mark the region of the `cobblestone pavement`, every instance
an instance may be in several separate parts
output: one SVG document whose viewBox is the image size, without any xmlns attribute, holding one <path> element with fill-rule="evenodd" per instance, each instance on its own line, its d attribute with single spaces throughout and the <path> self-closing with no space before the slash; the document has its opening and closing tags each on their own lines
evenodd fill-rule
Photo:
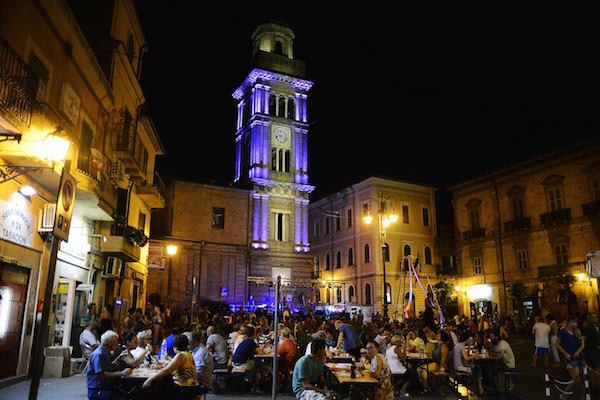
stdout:
<svg viewBox="0 0 600 400">
<path fill-rule="evenodd" d="M 517 367 L 523 369 L 523 374 L 517 377 L 515 390 L 511 396 L 505 398 L 529 400 L 537 400 L 544 399 L 544 393 L 543 366 L 539 365 L 535 368 L 530 368 L 531 356 L 533 349 L 533 343 L 531 339 L 510 339 L 517 361 Z M 80 400 L 86 398 L 86 381 L 84 375 L 76 375 L 66 378 L 42 378 L 38 395 L 38 400 Z M 0 390 L 0 400 L 27 400 L 30 382 L 27 380 Z M 228 400 L 253 399 L 270 399 L 272 395 L 228 394 L 218 394 L 210 393 L 206 396 L 206 400 Z M 550 375 L 558 379 L 566 378 L 567 374 L 564 368 L 550 369 Z M 285 394 L 278 394 L 277 399 L 290 400 L 294 398 L 290 393 Z M 441 397 L 433 395 L 416 397 L 423 400 L 440 399 Z M 484 400 L 489 399 L 499 399 L 503 396 L 484 396 Z M 600 398 L 600 392 L 592 393 L 592 398 Z M 456 399 L 456 395 L 447 395 L 444 399 Z M 552 399 L 558 399 L 555 389 L 552 394 Z M 570 400 L 577 400 L 582 398 L 574 395 Z"/>
</svg>

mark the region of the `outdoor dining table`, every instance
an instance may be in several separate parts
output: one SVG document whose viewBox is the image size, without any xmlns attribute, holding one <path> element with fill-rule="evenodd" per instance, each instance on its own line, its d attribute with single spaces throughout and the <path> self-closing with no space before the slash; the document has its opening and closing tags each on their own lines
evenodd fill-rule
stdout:
<svg viewBox="0 0 600 400">
<path fill-rule="evenodd" d="M 376 387 L 380 384 L 378 380 L 370 375 L 370 371 L 356 370 L 355 374 L 355 378 L 351 378 L 351 371 L 344 369 L 330 369 L 331 373 L 335 376 L 340 385 L 349 385 L 350 398 L 365 398 L 374 399 L 374 394 Z"/>
<path fill-rule="evenodd" d="M 430 386 L 430 377 L 429 364 L 435 361 L 430 355 L 423 353 L 424 354 L 418 353 L 414 353 L 410 352 L 406 354 L 405 359 L 407 363 L 413 363 L 417 365 L 417 368 L 423 368 L 423 364 L 425 364 L 425 367 L 427 379 L 427 388 L 425 388 L 426 391 L 430 391 L 429 384 Z"/>
<path fill-rule="evenodd" d="M 162 368 L 153 368 L 141 367 L 133 369 L 131 375 L 120 376 L 118 384 L 118 389 L 126 399 L 135 399 L 142 398 L 142 386 L 147 379 L 159 373 Z"/>
</svg>

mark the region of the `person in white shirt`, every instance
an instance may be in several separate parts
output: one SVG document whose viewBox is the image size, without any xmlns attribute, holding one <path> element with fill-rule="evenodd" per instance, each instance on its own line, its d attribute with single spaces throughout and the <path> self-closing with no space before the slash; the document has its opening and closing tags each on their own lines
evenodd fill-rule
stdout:
<svg viewBox="0 0 600 400">
<path fill-rule="evenodd" d="M 313 341 L 318 339 L 325 340 L 326 338 L 326 332 L 324 331 L 321 330 L 317 331 L 311 335 L 313 340 Z M 307 344 L 305 355 L 311 355 L 311 350 L 312 341 Z M 325 352 L 328 352 L 327 348 Z"/>
<path fill-rule="evenodd" d="M 550 325 L 545 322 L 543 316 L 538 316 L 536 319 L 536 323 L 533 325 L 532 332 L 535 339 L 535 346 L 532 360 L 531 367 L 535 367 L 537 362 L 537 358 L 541 356 L 544 360 L 544 367 L 548 366 L 549 353 L 550 343 L 550 338 L 549 340 L 551 330 Z"/>
<path fill-rule="evenodd" d="M 79 338 L 79 342 L 82 352 L 83 356 L 86 360 L 90 359 L 92 353 L 100 344 L 93 332 L 93 331 L 98 325 L 98 319 L 91 318 L 87 321 L 87 325 L 81 333 Z"/>
<path fill-rule="evenodd" d="M 402 337 L 399 335 L 395 335 L 390 338 L 391 345 L 385 352 L 385 357 L 388 362 L 392 376 L 394 387 L 399 387 L 399 392 L 401 397 L 408 397 L 410 391 L 418 391 L 420 388 L 420 384 L 418 374 L 413 368 L 407 368 L 404 364 L 402 360 L 404 356 L 402 346 Z"/>
<path fill-rule="evenodd" d="M 192 340 L 190 343 L 190 347 L 194 360 L 199 382 L 203 385 L 208 388 L 212 387 L 214 360 L 211 353 L 207 349 L 203 343 L 201 335 L 199 332 L 192 332 Z"/>
<path fill-rule="evenodd" d="M 493 331 L 492 331 L 488 333 L 488 339 L 490 340 L 492 347 L 492 351 L 498 356 L 502 356 L 502 361 L 506 367 L 511 368 L 516 368 L 516 363 L 514 353 L 511 347 L 507 341 L 503 339 L 499 339 Z M 512 391 L 515 385 L 509 375 L 506 379 L 508 380 L 508 391 Z"/>
</svg>

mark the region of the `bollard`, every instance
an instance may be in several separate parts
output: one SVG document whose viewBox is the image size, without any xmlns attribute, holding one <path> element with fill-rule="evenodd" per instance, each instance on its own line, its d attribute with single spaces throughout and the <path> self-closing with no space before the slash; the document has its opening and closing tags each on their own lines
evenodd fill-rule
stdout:
<svg viewBox="0 0 600 400">
<path fill-rule="evenodd" d="M 545 390 L 545 398 L 549 400 L 550 398 L 551 400 L 551 383 L 549 374 L 547 368 L 544 372 Z"/>
</svg>

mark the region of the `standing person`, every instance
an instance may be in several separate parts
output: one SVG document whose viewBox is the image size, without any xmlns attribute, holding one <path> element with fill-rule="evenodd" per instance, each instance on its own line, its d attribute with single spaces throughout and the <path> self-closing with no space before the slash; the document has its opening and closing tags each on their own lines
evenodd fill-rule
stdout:
<svg viewBox="0 0 600 400">
<path fill-rule="evenodd" d="M 164 307 L 161 303 L 160 305 L 155 305 L 154 310 L 155 315 L 153 316 L 152 321 L 153 338 L 152 343 L 154 348 L 153 353 L 157 354 L 163 340 L 164 332 Z"/>
<path fill-rule="evenodd" d="M 544 359 L 544 367 L 548 367 L 548 359 L 550 343 L 550 334 L 551 330 L 550 325 L 547 324 L 542 316 L 538 316 L 536 319 L 537 322 L 533 325 L 532 332 L 535 339 L 535 346 L 532 360 L 531 367 L 536 367 L 537 358 L 541 355 Z"/>
<path fill-rule="evenodd" d="M 557 323 L 552 314 L 548 314 L 546 317 L 546 321 L 550 327 L 549 341 L 550 345 L 550 349 L 554 363 L 553 363 L 552 367 L 556 368 L 560 366 L 560 358 L 557 345 L 558 341 L 558 336 L 559 328 Z"/>
<path fill-rule="evenodd" d="M 585 344 L 584 355 L 586 362 L 591 368 L 596 369 L 600 366 L 600 327 L 598 323 L 598 318 L 597 314 L 593 313 L 589 315 L 589 323 L 585 328 L 583 334 L 585 338 Z"/>
<path fill-rule="evenodd" d="M 226 368 L 228 363 L 229 357 L 228 347 L 227 344 L 221 335 L 216 332 L 215 326 L 212 325 L 208 327 L 206 332 L 207 336 L 206 347 L 212 354 L 214 358 L 215 362 L 215 368 L 218 369 Z M 249 335 L 251 337 L 253 336 Z"/>
<path fill-rule="evenodd" d="M 131 371 L 130 367 L 122 370 L 115 370 L 114 366 L 111 362 L 111 352 L 117 348 L 118 344 L 118 334 L 110 330 L 101 335 L 101 345 L 92 353 L 86 374 L 88 391 L 87 396 L 89 400 L 111 400 L 116 398 L 115 386 L 115 382 L 119 377 L 129 375 Z"/>
<path fill-rule="evenodd" d="M 311 354 L 302 356 L 295 364 L 292 381 L 292 389 L 297 400 L 331 400 L 336 397 L 333 393 L 329 391 L 324 374 L 323 367 L 326 356 L 326 342 L 321 339 L 315 339 L 312 343 L 311 350 Z"/>
<path fill-rule="evenodd" d="M 339 333 L 336 347 L 339 351 L 343 343 L 346 352 L 352 356 L 357 360 L 360 358 L 360 351 L 362 344 L 360 337 L 358 333 L 352 325 L 344 323 L 340 320 L 336 320 L 334 323 L 335 329 L 339 331 Z"/>
<path fill-rule="evenodd" d="M 585 341 L 578 328 L 577 316 L 571 315 L 566 318 L 566 326 L 558 332 L 558 336 L 557 347 L 559 351 L 565 358 L 565 366 L 573 382 L 565 387 L 565 392 L 572 392 L 575 387 L 580 383 L 580 368 L 578 368 L 584 364 L 582 353 L 585 346 Z M 567 399 L 567 395 L 560 393 L 560 399 L 562 400 Z"/>
<path fill-rule="evenodd" d="M 105 332 L 109 330 L 113 330 L 113 322 L 112 318 L 114 309 L 112 305 L 109 304 L 104 306 L 101 313 L 98 330 L 98 335 L 101 336 Z"/>
<path fill-rule="evenodd" d="M 370 361 L 370 368 L 371 376 L 375 378 L 379 381 L 379 385 L 375 389 L 374 400 L 393 400 L 394 395 L 390 368 L 388 363 L 383 355 L 379 353 L 378 343 L 374 341 L 369 341 L 366 346 L 367 353 L 367 357 Z"/>
</svg>

